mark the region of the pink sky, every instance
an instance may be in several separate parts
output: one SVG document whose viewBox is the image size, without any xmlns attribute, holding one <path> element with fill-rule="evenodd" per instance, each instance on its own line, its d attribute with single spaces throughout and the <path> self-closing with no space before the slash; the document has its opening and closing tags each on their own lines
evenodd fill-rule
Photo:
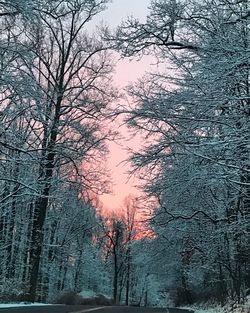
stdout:
<svg viewBox="0 0 250 313">
<path fill-rule="evenodd" d="M 122 163 L 128 156 L 126 149 L 128 147 L 137 149 L 140 143 L 138 139 L 130 139 L 126 129 L 124 126 L 120 129 L 121 135 L 125 137 L 119 144 L 113 143 L 109 143 L 110 153 L 108 160 L 108 166 L 111 171 L 114 185 L 113 188 L 113 194 L 109 195 L 104 195 L 100 197 L 101 202 L 103 203 L 104 207 L 112 210 L 121 207 L 124 198 L 129 194 L 138 194 L 137 190 L 134 186 L 138 182 L 132 177 L 128 182 L 128 176 L 126 173 L 129 169 L 129 165 Z M 151 0 L 114 0 L 109 6 L 109 8 L 102 14 L 101 19 L 112 27 L 119 25 L 121 21 L 130 15 L 137 17 L 144 21 L 147 13 L 147 8 Z M 145 73 L 145 70 L 148 70 L 152 61 L 148 56 L 139 61 L 134 61 L 124 60 L 119 62 L 116 69 L 116 73 L 114 77 L 115 83 L 121 88 L 125 87 L 130 82 L 134 82 Z M 118 123 L 116 123 L 115 127 L 119 127 Z"/>
</svg>

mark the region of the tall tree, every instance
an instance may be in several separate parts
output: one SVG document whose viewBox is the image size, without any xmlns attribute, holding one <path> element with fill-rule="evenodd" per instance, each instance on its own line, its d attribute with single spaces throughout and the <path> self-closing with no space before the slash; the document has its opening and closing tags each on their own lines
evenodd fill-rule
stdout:
<svg viewBox="0 0 250 313">
<path fill-rule="evenodd" d="M 112 66 L 104 44 L 97 39 L 91 38 L 83 31 L 85 26 L 90 19 L 104 8 L 105 1 L 68 1 L 67 4 L 63 3 L 53 7 L 51 12 L 41 13 L 42 27 L 30 34 L 33 38 L 35 59 L 29 71 L 30 75 L 34 76 L 43 94 L 43 98 L 36 101 L 36 120 L 41 125 L 35 133 L 40 140 L 41 151 L 39 169 L 40 196 L 36 198 L 34 206 L 34 222 L 32 228 L 30 259 L 30 287 L 29 294 L 34 301 L 43 241 L 43 228 L 49 204 L 49 198 L 57 170 L 68 163 L 73 162 L 76 168 L 75 174 L 85 170 L 82 161 L 91 158 L 98 158 L 98 151 L 103 148 L 103 140 L 108 138 L 108 133 L 100 132 L 100 121 L 103 111 L 112 98 L 112 92 L 108 89 L 109 76 Z M 79 174 L 83 179 L 83 183 L 88 184 L 86 174 Z M 80 163 L 83 168 L 79 168 Z"/>
<path fill-rule="evenodd" d="M 107 177 L 101 167 L 101 163 L 105 158 L 106 149 L 105 140 L 113 137 L 113 133 L 103 124 L 109 104 L 115 99 L 115 92 L 110 85 L 110 77 L 113 67 L 111 56 L 107 50 L 107 46 L 97 35 L 89 36 L 85 27 L 91 19 L 105 8 L 106 0 L 94 1 L 71 1 L 50 1 L 42 3 L 29 2 L 25 8 L 32 7 L 36 14 L 37 20 L 32 23 L 19 21 L 13 30 L 8 23 L 2 38 L 4 43 L 8 43 L 8 51 L 14 45 L 19 48 L 5 57 L 6 63 L 2 85 L 1 118 L 4 124 L 1 130 L 1 143 L 2 151 L 6 156 L 1 164 L 5 166 L 7 161 L 12 164 L 13 172 L 2 178 L 6 186 L 3 199 L 12 201 L 13 205 L 17 203 L 15 197 L 20 189 L 27 193 L 27 190 L 32 191 L 27 203 L 30 214 L 28 218 L 29 225 L 26 256 L 24 257 L 28 271 L 24 275 L 29 287 L 28 293 L 30 300 L 35 301 L 42 255 L 46 218 L 61 187 L 61 183 L 68 184 L 82 183 L 85 190 L 84 196 L 87 197 L 87 190 L 97 193 L 104 192 L 108 187 Z M 12 241 L 16 208 L 9 214 L 10 223 L 7 229 L 9 243 Z M 3 6 L 6 10 L 10 8 L 14 13 L 3 15 L 7 19 L 19 17 L 19 7 L 8 2 L 10 6 Z M 27 163 L 30 167 L 30 175 L 22 176 Z"/>
<path fill-rule="evenodd" d="M 239 302 L 244 288 L 248 285 L 248 274 L 243 274 L 243 268 L 249 268 L 244 258 L 249 252 L 247 246 L 249 230 L 249 130 L 249 1 L 174 1 L 160 0 L 151 2 L 150 13 L 144 24 L 133 18 L 128 19 L 117 30 L 114 36 L 109 35 L 109 39 L 124 56 L 151 54 L 167 67 L 169 71 L 152 73 L 127 90 L 134 99 L 134 109 L 130 110 L 127 122 L 130 127 L 145 134 L 146 145 L 131 157 L 134 167 L 144 179 L 145 191 L 150 195 L 156 196 L 161 207 L 156 215 L 156 221 L 166 227 L 172 220 L 181 224 L 191 219 L 210 224 L 210 229 L 226 229 L 223 262 L 219 256 L 218 268 L 223 268 L 232 283 L 228 290 Z M 229 257 L 230 251 L 234 251 L 234 256 Z M 192 259 L 185 261 L 186 266 Z"/>
</svg>

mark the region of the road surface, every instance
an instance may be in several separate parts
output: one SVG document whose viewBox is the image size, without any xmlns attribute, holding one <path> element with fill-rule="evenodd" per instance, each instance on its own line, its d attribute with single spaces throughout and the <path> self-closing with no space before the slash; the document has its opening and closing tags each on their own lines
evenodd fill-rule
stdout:
<svg viewBox="0 0 250 313">
<path fill-rule="evenodd" d="M 120 306 L 104 307 L 99 307 L 77 306 L 69 306 L 60 305 L 56 306 L 44 306 L 30 307 L 10 308 L 6 308 L 0 309 L 0 313 L 194 313 L 194 311 L 188 310 L 174 309 L 176 308 L 170 309 L 149 308 L 127 307 Z"/>
</svg>

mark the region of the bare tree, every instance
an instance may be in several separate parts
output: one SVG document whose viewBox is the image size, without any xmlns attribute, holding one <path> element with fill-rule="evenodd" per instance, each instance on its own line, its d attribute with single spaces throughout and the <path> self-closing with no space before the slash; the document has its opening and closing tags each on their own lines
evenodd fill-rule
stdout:
<svg viewBox="0 0 250 313">
<path fill-rule="evenodd" d="M 10 28 L 8 23 L 2 41 L 8 44 L 8 52 L 14 45 L 19 48 L 8 55 L 4 49 L 6 63 L 1 63 L 5 70 L 2 84 L 1 119 L 4 124 L 1 128 L 1 151 L 4 155 L 2 164 L 9 162 L 13 163 L 13 172 L 2 178 L 7 188 L 2 198 L 16 204 L 16 193 L 30 191 L 27 210 L 30 211 L 28 237 L 26 248 L 25 265 L 26 270 L 23 278 L 27 281 L 29 298 L 34 302 L 39 279 L 46 219 L 48 213 L 53 203 L 53 199 L 63 184 L 83 184 L 86 196 L 88 189 L 97 194 L 108 190 L 107 176 L 101 166 L 107 152 L 105 141 L 113 138 L 113 133 L 105 125 L 105 115 L 109 105 L 117 96 L 110 83 L 110 77 L 113 67 L 112 58 L 104 42 L 100 40 L 98 35 L 89 36 L 85 27 L 93 17 L 105 8 L 106 1 L 73 1 L 49 1 L 40 6 L 32 2 L 26 7 L 33 6 L 38 22 L 28 23 L 17 22 L 15 28 Z M 19 2 L 14 3 L 0 3 L 5 13 L 10 12 L 5 17 L 10 19 L 19 17 Z M 13 207 L 12 213 L 8 214 L 10 221 L 8 228 L 8 241 L 12 239 L 16 208 Z M 23 177 L 23 170 L 28 163 L 30 167 L 30 176 Z"/>
<path fill-rule="evenodd" d="M 104 151 L 103 141 L 108 138 L 109 133 L 101 132 L 99 128 L 101 118 L 103 111 L 111 100 L 113 95 L 108 87 L 109 77 L 112 67 L 104 44 L 97 39 L 89 37 L 83 30 L 87 22 L 102 9 L 106 1 L 93 1 L 86 3 L 86 1 L 72 1 L 57 6 L 52 13 L 41 13 L 42 27 L 30 33 L 34 41 L 34 52 L 36 56 L 31 68 L 27 65 L 30 75 L 34 77 L 43 95 L 42 99 L 35 99 L 37 109 L 32 113 L 37 125 L 34 129 L 34 134 L 39 140 L 39 146 L 41 150 L 38 173 L 39 171 L 40 196 L 36 198 L 34 212 L 34 222 L 32 228 L 30 259 L 30 287 L 29 294 L 34 301 L 43 241 L 43 228 L 49 204 L 49 199 L 55 176 L 61 166 L 66 166 L 70 161 L 75 167 L 75 174 L 85 170 L 84 166 L 79 167 L 83 160 L 98 158 L 98 152 Z M 80 174 L 84 183 L 88 185 L 88 175 Z"/>
<path fill-rule="evenodd" d="M 115 48 L 125 56 L 142 56 L 146 54 L 154 55 L 158 61 L 168 66 L 168 71 L 156 72 L 147 76 L 128 88 L 128 92 L 134 99 L 134 106 L 131 110 L 124 109 L 124 113 L 128 113 L 127 123 L 130 127 L 145 134 L 145 144 L 143 148 L 132 155 L 130 159 L 134 166 L 134 170 L 143 181 L 145 191 L 159 200 L 160 209 L 156 214 L 156 220 L 162 227 L 162 231 L 172 222 L 181 225 L 191 220 L 206 221 L 212 229 L 222 225 L 227 229 L 226 242 L 224 242 L 224 263 L 218 262 L 232 282 L 232 286 L 228 285 L 228 289 L 238 302 L 244 294 L 243 290 L 247 284 L 248 274 L 243 276 L 242 269 L 246 266 L 245 258 L 229 257 L 229 251 L 241 251 L 242 256 L 249 253 L 247 239 L 240 229 L 243 222 L 245 234 L 249 234 L 249 151 L 248 147 L 249 137 L 249 94 L 249 4 L 245 1 L 219 1 L 152 1 L 150 13 L 145 24 L 130 18 L 119 27 L 114 35 L 107 35 Z M 206 237 L 209 230 L 203 230 Z M 213 250 L 218 243 L 217 239 Z"/>
</svg>

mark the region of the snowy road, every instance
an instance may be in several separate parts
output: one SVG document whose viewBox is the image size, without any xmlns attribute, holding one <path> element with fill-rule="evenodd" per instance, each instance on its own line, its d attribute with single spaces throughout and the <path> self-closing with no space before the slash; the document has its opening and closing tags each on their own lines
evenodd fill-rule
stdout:
<svg viewBox="0 0 250 313">
<path fill-rule="evenodd" d="M 41 307 L 30 307 L 10 308 L 0 309 L 0 313 L 88 313 L 86 312 L 95 313 L 150 313 L 195 313 L 189 310 L 171 309 L 168 310 L 164 309 L 147 308 L 127 307 L 98 307 L 92 308 L 94 307 L 78 306 L 43 306 Z"/>
</svg>

